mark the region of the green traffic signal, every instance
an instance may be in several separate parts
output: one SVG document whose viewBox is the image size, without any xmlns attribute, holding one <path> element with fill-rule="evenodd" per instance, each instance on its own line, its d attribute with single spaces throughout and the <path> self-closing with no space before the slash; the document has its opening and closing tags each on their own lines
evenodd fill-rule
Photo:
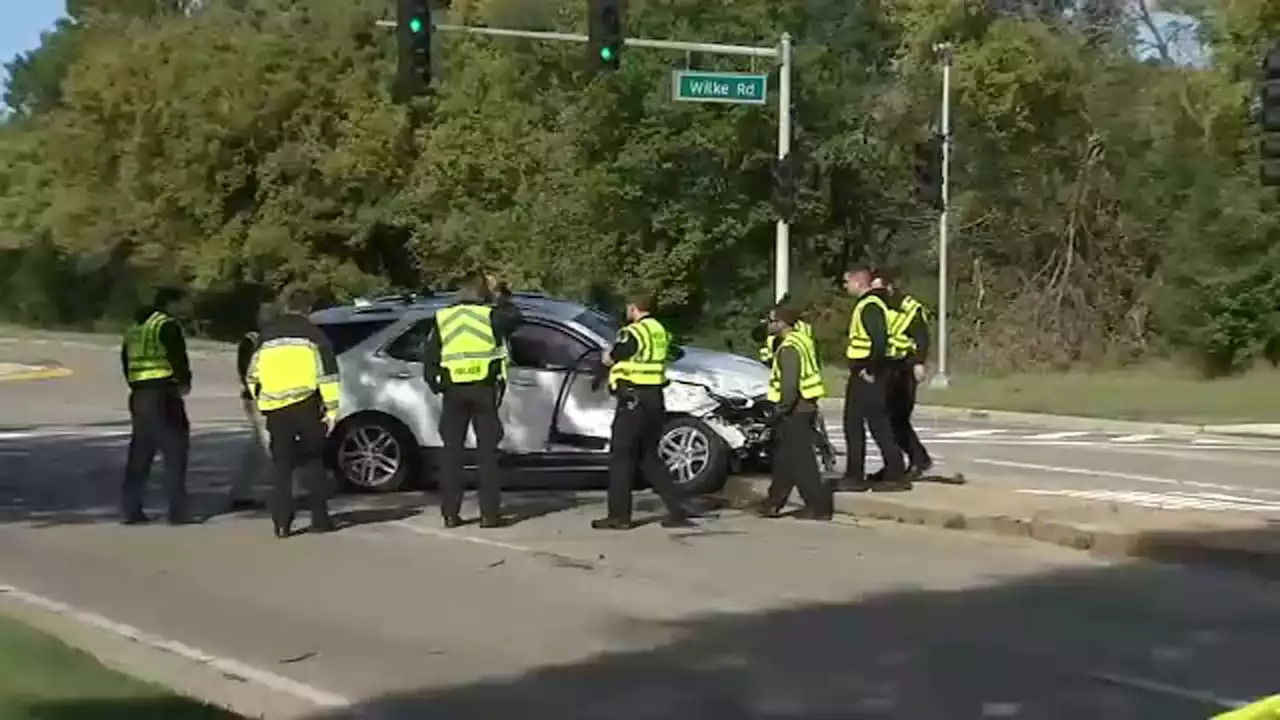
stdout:
<svg viewBox="0 0 1280 720">
<path fill-rule="evenodd" d="M 422 31 L 424 26 L 422 20 L 419 18 L 415 17 L 410 19 L 408 26 L 411 31 L 416 34 Z"/>
<path fill-rule="evenodd" d="M 614 57 L 614 50 L 609 47 L 603 47 L 600 51 L 600 56 L 603 61 L 607 62 L 611 61 Z"/>
</svg>

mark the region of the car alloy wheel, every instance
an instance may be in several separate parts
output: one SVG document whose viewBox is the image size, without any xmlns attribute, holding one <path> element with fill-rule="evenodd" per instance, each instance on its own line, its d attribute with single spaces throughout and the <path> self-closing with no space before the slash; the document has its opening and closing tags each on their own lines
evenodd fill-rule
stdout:
<svg viewBox="0 0 1280 720">
<path fill-rule="evenodd" d="M 662 438 L 659 444 L 659 455 L 670 471 L 678 484 L 685 485 L 692 483 L 707 466 L 711 459 L 710 439 L 700 429 L 687 425 L 679 425 L 669 430 Z"/>
<path fill-rule="evenodd" d="M 403 450 L 400 442 L 388 428 L 373 423 L 354 427 L 345 435 L 337 453 L 338 464 L 346 480 L 354 486 L 369 489 L 377 489 L 394 481 L 404 461 Z"/>
</svg>

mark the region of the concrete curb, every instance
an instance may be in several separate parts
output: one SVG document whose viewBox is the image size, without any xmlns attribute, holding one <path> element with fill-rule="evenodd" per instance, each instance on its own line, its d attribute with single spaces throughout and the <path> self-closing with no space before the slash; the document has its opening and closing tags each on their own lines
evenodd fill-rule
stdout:
<svg viewBox="0 0 1280 720">
<path fill-rule="evenodd" d="M 1221 424 L 1213 425 L 1120 420 L 1094 417 L 1046 414 L 934 405 L 921 405 L 916 408 L 916 417 L 938 420 L 957 420 L 1058 428 L 1056 429 L 1139 434 L 1156 434 L 1179 437 L 1192 437 L 1200 435 L 1232 436 L 1280 439 L 1280 423 Z M 824 409 L 834 412 L 840 412 L 842 400 L 822 400 Z"/>
<path fill-rule="evenodd" d="M 1096 519 L 1085 519 L 1047 512 L 1014 513 L 995 510 L 969 510 L 962 507 L 931 507 L 910 502 L 911 494 L 837 493 L 835 507 L 838 514 L 860 518 L 1034 540 L 1110 558 L 1137 558 L 1181 564 L 1201 564 L 1234 569 L 1273 579 L 1280 579 L 1280 525 L 1272 530 L 1269 537 L 1218 532 L 1211 529 L 1177 530 L 1126 527 Z M 742 507 L 764 498 L 769 480 L 758 476 L 731 476 L 721 493 L 731 506 Z"/>
</svg>

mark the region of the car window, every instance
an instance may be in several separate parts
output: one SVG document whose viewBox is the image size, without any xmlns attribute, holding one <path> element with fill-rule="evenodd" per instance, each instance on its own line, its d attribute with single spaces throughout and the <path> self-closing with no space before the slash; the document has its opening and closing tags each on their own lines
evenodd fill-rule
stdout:
<svg viewBox="0 0 1280 720">
<path fill-rule="evenodd" d="M 573 367 L 577 360 L 589 350 L 589 346 L 560 329 L 545 325 L 527 322 L 518 326 L 510 338 L 510 360 L 513 365 L 541 369 L 564 369 Z"/>
<path fill-rule="evenodd" d="M 434 318 L 426 318 L 413 324 L 402 334 L 389 344 L 386 350 L 386 354 L 396 359 L 408 362 L 420 362 L 428 339 L 435 328 Z"/>
<path fill-rule="evenodd" d="M 594 308 L 588 308 L 572 319 L 611 343 L 619 332 L 621 327 L 616 319 Z"/>
<path fill-rule="evenodd" d="M 362 342 L 377 332 L 391 325 L 395 319 L 378 318 L 380 319 L 368 319 L 337 323 L 321 323 L 316 325 L 326 336 L 332 346 L 335 355 L 339 355 Z"/>
</svg>

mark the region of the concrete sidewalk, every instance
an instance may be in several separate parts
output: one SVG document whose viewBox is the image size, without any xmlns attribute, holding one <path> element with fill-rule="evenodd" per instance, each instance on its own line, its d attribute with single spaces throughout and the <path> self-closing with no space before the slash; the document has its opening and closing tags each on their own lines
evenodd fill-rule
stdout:
<svg viewBox="0 0 1280 720">
<path fill-rule="evenodd" d="M 1176 563 L 1199 563 L 1242 570 L 1269 578 L 1280 578 L 1280 513 L 1260 516 L 1248 513 L 1155 509 L 1051 495 L 1028 494 L 1000 487 L 920 483 L 907 493 L 836 493 L 837 513 L 869 519 L 1026 538 L 1086 551 L 1108 557 L 1136 557 Z M 762 498 L 770 481 L 760 476 L 731 477 L 723 492 L 728 501 L 740 506 Z"/>
</svg>

